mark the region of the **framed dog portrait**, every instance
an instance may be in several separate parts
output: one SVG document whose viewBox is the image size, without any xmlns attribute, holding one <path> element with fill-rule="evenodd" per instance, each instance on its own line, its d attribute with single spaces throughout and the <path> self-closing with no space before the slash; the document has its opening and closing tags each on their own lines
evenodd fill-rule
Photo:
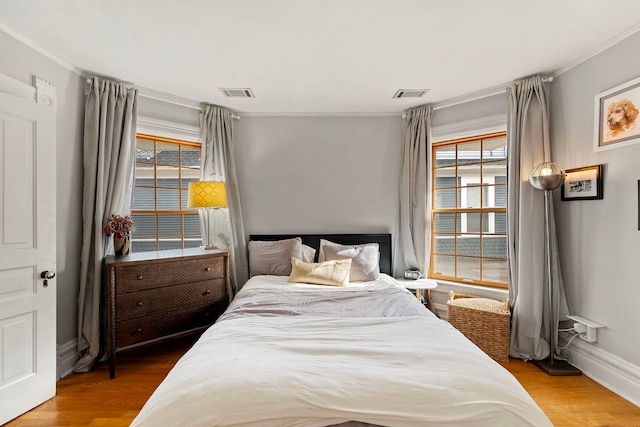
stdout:
<svg viewBox="0 0 640 427">
<path fill-rule="evenodd" d="M 640 110 L 640 78 L 638 78 L 598 94 L 595 98 L 594 137 L 594 151 L 600 151 L 640 143 L 640 118 L 638 114 Z"/>
<path fill-rule="evenodd" d="M 591 166 L 566 170 L 566 176 L 561 188 L 561 201 L 582 200 L 592 200 L 603 199 L 603 188 L 602 165 Z"/>
</svg>

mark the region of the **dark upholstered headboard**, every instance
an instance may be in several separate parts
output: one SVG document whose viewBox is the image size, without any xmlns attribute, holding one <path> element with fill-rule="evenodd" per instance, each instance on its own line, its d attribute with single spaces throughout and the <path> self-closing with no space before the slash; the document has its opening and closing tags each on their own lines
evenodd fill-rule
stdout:
<svg viewBox="0 0 640 427">
<path fill-rule="evenodd" d="M 250 240 L 265 241 L 272 241 L 297 237 L 301 237 L 303 243 L 318 250 L 320 243 L 320 239 L 328 240 L 337 243 L 347 245 L 354 245 L 366 243 L 378 243 L 380 251 L 380 272 L 392 275 L 392 259 L 391 234 L 275 234 L 271 235 L 255 234 L 249 236 Z M 318 253 L 316 253 L 316 260 L 317 262 Z"/>
</svg>

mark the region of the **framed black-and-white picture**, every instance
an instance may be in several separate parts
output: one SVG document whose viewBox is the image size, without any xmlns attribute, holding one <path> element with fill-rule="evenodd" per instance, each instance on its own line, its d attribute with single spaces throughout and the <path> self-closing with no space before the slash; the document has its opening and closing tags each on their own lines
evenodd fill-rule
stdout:
<svg viewBox="0 0 640 427">
<path fill-rule="evenodd" d="M 640 110 L 640 77 L 596 95 L 595 99 L 594 134 L 594 151 L 599 151 L 627 146 L 640 143 L 640 118 L 638 114 Z"/>
<path fill-rule="evenodd" d="M 602 165 L 591 166 L 566 170 L 566 177 L 561 188 L 561 200 L 565 201 L 580 200 L 592 200 L 603 199 L 603 188 Z"/>
</svg>

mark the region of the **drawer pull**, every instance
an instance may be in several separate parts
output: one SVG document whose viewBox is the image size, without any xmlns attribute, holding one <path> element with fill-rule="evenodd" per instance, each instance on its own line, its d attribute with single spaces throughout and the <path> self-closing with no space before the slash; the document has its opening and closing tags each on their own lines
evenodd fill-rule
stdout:
<svg viewBox="0 0 640 427">
<path fill-rule="evenodd" d="M 136 278 L 137 280 L 141 280 L 143 279 L 143 275 L 137 275 Z"/>
<path fill-rule="evenodd" d="M 138 301 L 137 304 L 137 306 L 142 306 L 143 305 L 143 301 Z"/>
<path fill-rule="evenodd" d="M 211 270 L 211 267 L 207 267 L 206 266 L 205 271 L 207 271 L 207 272 Z"/>
<path fill-rule="evenodd" d="M 138 328 L 137 327 L 136 332 L 140 333 L 138 332 L 142 332 L 142 328 Z"/>
<path fill-rule="evenodd" d="M 207 295 L 211 294 L 211 291 L 209 290 L 205 290 L 207 291 L 203 292 L 203 295 Z"/>
</svg>

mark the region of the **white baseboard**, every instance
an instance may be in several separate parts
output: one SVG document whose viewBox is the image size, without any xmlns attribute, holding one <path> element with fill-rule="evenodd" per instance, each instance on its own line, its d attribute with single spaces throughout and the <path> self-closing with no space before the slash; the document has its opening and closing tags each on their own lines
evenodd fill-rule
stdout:
<svg viewBox="0 0 640 427">
<path fill-rule="evenodd" d="M 63 378 L 71 373 L 75 364 L 79 359 L 77 347 L 77 339 L 74 339 L 63 344 L 57 346 L 57 378 L 59 379 Z"/>
<path fill-rule="evenodd" d="M 571 344 L 569 348 L 569 354 L 570 362 L 590 378 L 629 401 L 635 405 L 640 407 L 640 367 L 627 362 L 620 358 L 593 345 L 576 338 Z"/>
<path fill-rule="evenodd" d="M 594 345 L 575 338 L 567 350 L 571 364 L 577 367 L 587 376 L 608 389 L 634 404 L 640 407 L 640 367 L 632 364 Z M 448 316 L 448 308 L 446 304 L 440 303 L 433 303 L 433 309 L 441 319 L 446 320 Z"/>
</svg>

